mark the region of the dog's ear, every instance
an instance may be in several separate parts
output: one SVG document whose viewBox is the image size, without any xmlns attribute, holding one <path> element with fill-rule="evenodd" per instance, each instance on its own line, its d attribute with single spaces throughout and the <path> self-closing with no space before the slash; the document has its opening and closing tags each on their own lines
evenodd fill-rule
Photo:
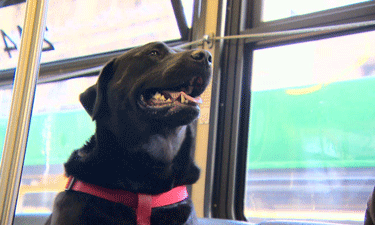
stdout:
<svg viewBox="0 0 375 225">
<path fill-rule="evenodd" d="M 79 97 L 79 99 L 84 108 L 89 115 L 92 116 L 93 108 L 95 103 L 97 92 L 97 86 L 96 84 L 92 86 L 85 90 L 85 92 L 81 93 Z"/>
<path fill-rule="evenodd" d="M 99 118 L 106 113 L 107 107 L 105 107 L 106 103 L 106 97 L 105 99 L 107 85 L 112 76 L 114 72 L 113 65 L 115 60 L 113 59 L 105 65 L 101 72 L 100 72 L 98 80 L 96 84 L 90 87 L 80 94 L 79 98 L 81 103 L 85 109 L 87 113 L 91 116 L 94 121 Z"/>
</svg>

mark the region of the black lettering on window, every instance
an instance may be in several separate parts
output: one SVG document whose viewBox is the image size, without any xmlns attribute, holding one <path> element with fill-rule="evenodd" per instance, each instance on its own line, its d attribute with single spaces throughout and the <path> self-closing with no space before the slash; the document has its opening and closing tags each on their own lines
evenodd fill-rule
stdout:
<svg viewBox="0 0 375 225">
<path fill-rule="evenodd" d="M 8 53 L 9 58 L 11 58 L 12 57 L 11 52 L 12 51 L 18 50 L 17 49 L 17 47 L 14 41 L 2 30 L 0 30 L 4 44 L 5 46 L 4 51 Z"/>
<path fill-rule="evenodd" d="M 43 47 L 42 50 L 43 51 L 50 51 L 55 49 L 52 43 L 45 38 L 44 37 L 43 42 L 48 46 Z M 22 30 L 21 26 L 18 25 L 17 27 L 19 32 L 20 36 L 22 35 Z M 46 26 L 46 31 L 48 31 L 48 29 Z"/>
</svg>

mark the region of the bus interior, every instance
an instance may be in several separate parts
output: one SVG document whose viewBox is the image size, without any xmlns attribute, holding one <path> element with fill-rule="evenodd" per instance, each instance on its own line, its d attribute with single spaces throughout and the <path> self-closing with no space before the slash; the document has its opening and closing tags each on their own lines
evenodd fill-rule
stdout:
<svg viewBox="0 0 375 225">
<path fill-rule="evenodd" d="M 211 84 L 202 96 L 201 112 L 198 120 L 195 159 L 201 170 L 200 180 L 188 188 L 201 224 L 318 225 L 338 224 L 355 225 L 363 224 L 368 200 L 374 190 L 375 176 L 375 0 L 317 0 L 313 1 L 293 0 L 132 0 L 128 1 L 118 0 L 48 0 L 42 41 L 40 64 L 27 141 L 20 183 L 17 191 L 16 208 L 7 210 L 14 216 L 13 224 L 42 224 L 50 214 L 56 194 L 64 189 L 67 181 L 63 165 L 73 150 L 81 147 L 95 131 L 95 125 L 78 100 L 79 94 L 96 82 L 99 72 L 107 61 L 135 47 L 154 41 L 164 41 L 167 45 L 209 50 L 213 57 L 213 71 Z M 28 24 L 24 21 L 27 5 L 34 0 L 0 0 L 0 146 L 4 146 L 11 109 L 14 73 L 20 60 L 22 33 Z"/>
</svg>

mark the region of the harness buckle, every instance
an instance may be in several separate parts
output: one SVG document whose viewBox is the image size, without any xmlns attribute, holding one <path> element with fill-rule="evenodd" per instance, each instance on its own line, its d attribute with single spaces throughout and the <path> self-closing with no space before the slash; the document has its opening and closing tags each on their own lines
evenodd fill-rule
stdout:
<svg viewBox="0 0 375 225">
<path fill-rule="evenodd" d="M 76 180 L 76 178 L 72 176 L 69 176 L 69 179 L 67 184 L 65 188 L 65 191 L 67 191 L 71 190 Z"/>
</svg>

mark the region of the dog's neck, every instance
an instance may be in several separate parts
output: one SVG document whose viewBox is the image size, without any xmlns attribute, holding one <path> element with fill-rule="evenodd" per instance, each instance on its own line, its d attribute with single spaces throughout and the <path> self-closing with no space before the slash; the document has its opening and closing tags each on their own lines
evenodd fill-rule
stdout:
<svg viewBox="0 0 375 225">
<path fill-rule="evenodd" d="M 158 133 L 150 135 L 147 140 L 146 140 L 136 147 L 135 149 L 147 152 L 149 154 L 157 160 L 159 161 L 163 161 L 171 164 L 173 160 L 177 154 L 186 136 L 186 132 L 187 126 L 182 126 L 172 130 L 161 133 Z"/>
<path fill-rule="evenodd" d="M 75 176 L 79 179 L 98 185 L 110 188 L 118 188 L 137 193 L 139 192 L 153 194 L 159 193 L 167 191 L 176 186 L 194 183 L 198 178 L 197 176 L 189 177 L 189 174 L 199 174 L 198 169 L 192 160 L 188 160 L 191 155 L 192 146 L 194 138 L 190 127 L 186 126 L 181 126 L 180 128 L 168 131 L 168 133 L 150 133 L 137 139 L 130 137 L 123 137 L 124 141 L 115 135 L 107 129 L 99 128 L 96 133 L 97 137 L 93 136 L 86 146 L 76 151 L 65 165 L 67 174 Z M 103 177 L 102 183 L 96 183 L 95 175 Z M 90 171 L 83 177 L 78 177 L 81 173 L 74 171 Z M 99 143 L 98 140 L 104 140 Z"/>
<path fill-rule="evenodd" d="M 185 125 L 172 128 L 160 125 L 160 126 L 149 127 L 146 129 L 139 130 L 138 128 L 130 130 L 126 125 L 121 128 L 110 126 L 104 126 L 98 122 L 96 135 L 102 135 L 102 137 L 97 137 L 96 140 L 103 140 L 97 142 L 98 147 L 97 150 L 101 151 L 108 148 L 109 138 L 111 141 L 112 149 L 117 149 L 122 152 L 145 152 L 156 160 L 166 163 L 171 163 L 181 147 L 183 142 L 186 137 L 186 133 L 189 125 Z"/>
</svg>

